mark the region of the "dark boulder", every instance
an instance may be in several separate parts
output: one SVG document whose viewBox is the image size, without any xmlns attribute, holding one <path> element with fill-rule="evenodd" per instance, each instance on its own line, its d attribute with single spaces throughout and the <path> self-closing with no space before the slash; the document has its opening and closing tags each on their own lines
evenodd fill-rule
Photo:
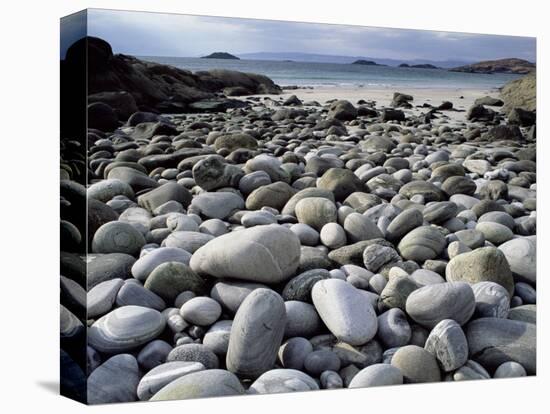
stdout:
<svg viewBox="0 0 550 414">
<path fill-rule="evenodd" d="M 118 128 L 119 124 L 118 116 L 113 108 L 109 105 L 105 103 L 101 102 L 96 102 L 89 105 L 87 109 L 88 115 L 88 127 L 98 129 L 102 131 L 113 131 Z"/>
<path fill-rule="evenodd" d="M 513 108 L 508 115 L 508 119 L 510 123 L 515 124 L 526 127 L 534 125 L 536 122 L 536 112 L 527 110 L 520 108 Z"/>
<path fill-rule="evenodd" d="M 492 121 L 495 116 L 495 111 L 485 107 L 482 105 L 478 105 L 476 104 L 469 108 L 466 114 L 466 119 L 472 121 Z"/>
<path fill-rule="evenodd" d="M 102 92 L 94 94 L 88 96 L 88 103 L 101 102 L 105 103 L 112 107 L 117 115 L 118 119 L 121 121 L 126 122 L 132 114 L 138 111 L 137 105 L 133 96 L 125 91 L 118 91 L 116 92 Z"/>
<path fill-rule="evenodd" d="M 523 140 L 524 138 L 518 126 L 512 125 L 511 126 L 505 125 L 499 125 L 492 128 L 486 133 L 481 138 L 490 141 L 498 141 L 511 140 L 515 141 L 519 140 Z"/>
</svg>

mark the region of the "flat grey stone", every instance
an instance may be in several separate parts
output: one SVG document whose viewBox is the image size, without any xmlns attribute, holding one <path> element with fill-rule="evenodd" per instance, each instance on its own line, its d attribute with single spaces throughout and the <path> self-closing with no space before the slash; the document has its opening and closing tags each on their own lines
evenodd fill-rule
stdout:
<svg viewBox="0 0 550 414">
<path fill-rule="evenodd" d="M 268 225 L 266 226 L 257 226 L 220 236 L 209 242 L 194 253 L 191 259 L 191 268 L 200 275 L 204 274 L 220 278 L 229 277 L 263 283 L 277 283 L 285 280 L 294 274 L 299 263 L 300 253 L 300 243 L 298 237 L 288 229 L 279 225 Z"/>
<path fill-rule="evenodd" d="M 525 370 L 522 365 L 518 363 L 513 361 L 508 361 L 510 362 L 505 362 L 498 367 L 494 373 L 493 378 L 508 378 L 523 377 L 527 375 Z"/>
<path fill-rule="evenodd" d="M 315 350 L 307 355 L 304 361 L 304 368 L 307 373 L 315 377 L 319 377 L 321 373 L 328 370 L 333 371 L 338 371 L 341 366 L 341 362 L 337 354 L 331 350 L 325 349 L 321 349 L 319 350 Z"/>
<path fill-rule="evenodd" d="M 230 216 L 233 211 L 244 209 L 245 207 L 245 202 L 239 195 L 229 192 L 205 192 L 207 193 L 202 193 L 194 197 L 189 208 L 195 210 L 206 218 L 213 218 L 224 219 Z"/>
<path fill-rule="evenodd" d="M 476 305 L 475 314 L 476 318 L 486 317 L 507 318 L 510 308 L 510 298 L 507 290 L 499 284 L 494 282 L 479 282 L 472 285 L 472 289 L 474 293 Z"/>
<path fill-rule="evenodd" d="M 465 324 L 469 320 L 473 314 L 475 309 L 475 296 L 469 284 L 462 282 L 457 282 L 451 283 L 447 283 L 435 284 L 422 287 L 416 290 L 409 295 L 406 302 L 406 312 L 414 321 L 428 328 L 433 328 L 440 322 L 445 319 L 452 319 L 461 325 Z"/>
<path fill-rule="evenodd" d="M 375 239 L 383 237 L 381 231 L 371 219 L 362 214 L 353 212 L 345 218 L 343 226 L 346 232 L 348 240 L 353 243 L 363 241 Z"/>
<path fill-rule="evenodd" d="M 310 337 L 314 335 L 322 329 L 323 324 L 314 306 L 308 303 L 300 301 L 286 301 L 285 304 L 286 314 L 285 337 L 289 338 L 294 337 Z"/>
<path fill-rule="evenodd" d="M 232 313 L 235 313 L 246 297 L 254 290 L 260 288 L 267 288 L 267 285 L 256 283 L 228 280 L 218 282 L 213 286 L 210 292 L 210 296 Z"/>
<path fill-rule="evenodd" d="M 364 368 L 355 375 L 351 381 L 348 388 L 357 388 L 372 387 L 390 385 L 398 385 L 403 383 L 403 376 L 400 370 L 394 366 L 389 364 L 377 363 Z"/>
<path fill-rule="evenodd" d="M 116 301 L 117 306 L 122 307 L 122 306 L 135 305 L 154 309 L 158 311 L 162 311 L 166 308 L 166 304 L 163 299 L 150 290 L 146 289 L 139 284 L 131 281 L 123 284 L 123 285 L 119 290 L 117 294 Z"/>
<path fill-rule="evenodd" d="M 231 329 L 233 321 L 231 320 L 220 320 L 212 325 L 205 334 L 203 338 L 203 345 L 210 349 L 214 353 L 221 356 L 226 354 L 228 349 Z"/>
<path fill-rule="evenodd" d="M 326 279 L 318 282 L 313 286 L 312 293 L 312 297 L 313 303 L 322 320 L 331 332 L 339 339 L 352 345 L 361 345 L 372 339 L 375 335 L 377 331 L 377 323 L 376 314 L 369 300 L 357 289 L 348 283 L 338 279 Z"/>
<path fill-rule="evenodd" d="M 161 364 L 165 362 L 168 355 L 171 351 L 173 349 L 171 345 L 164 341 L 159 339 L 150 342 L 143 347 L 140 351 L 137 356 L 137 360 L 140 366 L 144 371 L 148 371 Z"/>
<path fill-rule="evenodd" d="M 174 247 L 182 249 L 192 254 L 199 248 L 203 246 L 215 237 L 213 236 L 195 231 L 174 231 L 162 242 L 163 247 Z"/>
<path fill-rule="evenodd" d="M 403 346 L 408 344 L 411 338 L 411 328 L 404 312 L 398 308 L 392 308 L 378 316 L 378 325 L 377 338 L 388 348 Z"/>
<path fill-rule="evenodd" d="M 151 272 L 159 265 L 166 262 L 180 262 L 188 265 L 191 258 L 191 254 L 183 249 L 171 247 L 163 247 L 152 250 L 137 260 L 132 267 L 131 271 L 133 276 L 142 282 L 145 282 Z"/>
<path fill-rule="evenodd" d="M 116 279 L 108 280 L 100 283 L 93 287 L 87 294 L 87 318 L 90 319 L 103 315 L 111 310 L 115 302 L 119 290 L 124 284 L 123 279 L 118 278 Z"/>
<path fill-rule="evenodd" d="M 165 324 L 165 319 L 158 311 L 148 308 L 136 306 L 126 306 L 115 309 L 92 324 L 88 331 L 88 344 L 100 352 L 113 354 L 125 352 L 136 348 L 146 343 L 155 338 L 164 330 Z"/>
<path fill-rule="evenodd" d="M 148 400 L 165 386 L 177 379 L 191 373 L 205 370 L 205 367 L 201 363 L 195 362 L 174 361 L 172 362 L 168 362 L 158 366 L 147 372 L 141 379 L 137 388 L 137 395 L 140 401 L 144 401 Z"/>
<path fill-rule="evenodd" d="M 514 287 L 513 279 L 511 270 L 506 258 L 502 251 L 493 247 L 483 247 L 474 250 L 468 253 L 464 253 L 453 258 L 448 264 L 445 271 L 447 280 L 451 282 L 467 282 L 473 284 L 478 282 L 487 281 L 495 282 L 505 287 L 511 297 Z"/>
<path fill-rule="evenodd" d="M 405 235 L 401 240 L 398 246 L 398 250 L 402 257 L 407 260 L 413 260 L 417 262 L 423 262 L 427 260 L 437 258 L 446 246 L 446 241 L 441 231 L 434 227 L 430 226 L 422 226 L 416 228 Z"/>
<path fill-rule="evenodd" d="M 217 369 L 207 369 L 207 370 L 190 373 L 171 382 L 150 398 L 150 401 L 175 400 L 195 398 L 202 398 L 245 394 L 245 391 L 237 377 L 229 371 Z"/>
<path fill-rule="evenodd" d="M 391 365 L 399 369 L 403 376 L 405 383 L 419 383 L 438 382 L 442 379 L 439 367 L 435 357 L 431 353 L 420 347 L 413 345 L 407 345 L 396 350 L 391 359 Z"/>
<path fill-rule="evenodd" d="M 88 404 L 103 404 L 119 402 L 131 402 L 136 400 L 136 391 L 139 380 L 139 372 L 137 360 L 132 355 L 126 354 L 119 354 L 110 358 L 92 372 L 88 378 L 87 382 Z"/>
<path fill-rule="evenodd" d="M 98 255 L 88 262 L 86 272 L 88 290 L 105 281 L 119 278 L 120 279 L 126 279 L 132 276 L 131 269 L 136 260 L 133 256 L 121 253 L 111 253 Z"/>
<path fill-rule="evenodd" d="M 213 299 L 209 297 L 196 297 L 187 301 L 180 309 L 180 314 L 184 319 L 184 320 L 190 324 L 205 326 L 212 325 L 221 316 L 222 310 L 221 305 Z"/>
<path fill-rule="evenodd" d="M 275 292 L 269 289 L 256 289 L 246 297 L 236 313 L 231 330 L 228 350 L 226 358 L 226 364 L 228 370 L 246 378 L 256 378 L 273 367 L 277 357 L 277 352 L 282 341 L 286 322 L 286 313 L 283 299 Z"/>
<path fill-rule="evenodd" d="M 523 280 L 532 283 L 536 283 L 536 239 L 533 237 L 523 237 L 510 240 L 500 245 L 499 248 L 504 254 L 512 272 Z"/>
<path fill-rule="evenodd" d="M 292 337 L 280 346 L 278 353 L 278 357 L 280 362 L 284 368 L 294 369 L 299 370 L 303 369 L 304 362 L 307 355 L 313 351 L 313 347 L 310 341 L 302 337 Z"/>
<path fill-rule="evenodd" d="M 471 321 L 466 327 L 466 335 L 470 350 L 470 358 L 479 363 L 485 368 L 490 371 L 496 370 L 503 362 L 514 361 L 522 365 L 529 375 L 536 374 L 536 325 L 530 323 L 514 320 L 495 318 L 482 318 Z"/>
<path fill-rule="evenodd" d="M 219 365 L 219 361 L 217 357 L 209 348 L 202 344 L 198 343 L 190 343 L 176 346 L 168 355 L 166 361 L 169 362 L 176 361 L 199 362 L 207 369 L 216 369 Z"/>
<path fill-rule="evenodd" d="M 425 345 L 425 349 L 434 355 L 445 372 L 450 372 L 465 364 L 468 359 L 468 345 L 465 334 L 459 324 L 453 320 L 449 319 L 444 319 L 433 328 L 428 337 Z"/>
<path fill-rule="evenodd" d="M 320 231 L 325 224 L 336 222 L 337 216 L 337 212 L 336 205 L 329 199 L 321 197 L 310 197 L 300 200 L 295 207 L 295 213 L 299 222 L 309 225 L 318 231 Z"/>
<path fill-rule="evenodd" d="M 139 253 L 140 249 L 145 245 L 145 237 L 136 228 L 127 222 L 119 221 L 114 221 L 103 224 L 95 233 L 92 242 L 92 251 L 95 253 L 123 253 L 135 256 Z"/>
<path fill-rule="evenodd" d="M 300 371 L 292 369 L 274 369 L 264 373 L 252 383 L 248 391 L 249 394 L 261 394 L 282 393 L 300 391 L 318 390 L 319 388 L 316 381 L 306 374 Z"/>
</svg>

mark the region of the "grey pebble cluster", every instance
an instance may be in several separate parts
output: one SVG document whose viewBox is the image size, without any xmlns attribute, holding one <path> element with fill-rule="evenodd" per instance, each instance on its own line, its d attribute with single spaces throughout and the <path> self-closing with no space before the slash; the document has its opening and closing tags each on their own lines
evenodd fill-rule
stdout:
<svg viewBox="0 0 550 414">
<path fill-rule="evenodd" d="M 414 110 L 379 108 L 372 102 L 302 102 L 295 97 L 287 102 L 265 98 L 247 98 L 249 106 L 224 112 L 177 115 L 133 114 L 148 121 L 110 131 L 88 131 L 88 188 L 66 181 L 61 195 L 74 200 L 83 193 L 87 201 L 89 238 L 85 283 L 75 282 L 83 263 L 77 254 L 66 253 L 62 261 L 62 291 L 69 303 L 86 302 L 86 321 L 77 318 L 73 305 L 61 307 L 62 344 L 70 348 L 73 339 L 87 329 L 87 393 L 89 403 L 178 399 L 243 394 L 253 394 L 526 376 L 536 374 L 536 150 L 528 130 L 512 125 L 500 114 L 490 121 L 475 119 L 469 111 L 465 121 L 452 121 L 441 111 L 430 111 L 431 118 Z M 77 242 L 84 237 L 69 220 L 62 222 L 62 240 Z"/>
</svg>

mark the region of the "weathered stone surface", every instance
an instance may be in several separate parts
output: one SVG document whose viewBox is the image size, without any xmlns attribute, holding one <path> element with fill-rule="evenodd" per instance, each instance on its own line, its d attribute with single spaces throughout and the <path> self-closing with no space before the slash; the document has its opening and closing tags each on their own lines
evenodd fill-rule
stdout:
<svg viewBox="0 0 550 414">
<path fill-rule="evenodd" d="M 87 277 L 87 285 L 89 290 L 102 282 L 115 279 L 126 279 L 132 276 L 131 271 L 133 265 L 136 261 L 136 259 L 130 255 L 122 253 L 112 253 L 108 254 L 100 255 L 92 259 L 87 265 L 87 272 L 85 272 Z"/>
<path fill-rule="evenodd" d="M 251 210 L 258 210 L 264 207 L 271 207 L 280 210 L 285 206 L 288 201 L 295 193 L 295 189 L 285 182 L 277 182 L 260 187 L 252 191 L 246 199 L 246 209 Z"/>
<path fill-rule="evenodd" d="M 415 209 L 407 209 L 399 214 L 391 221 L 386 230 L 386 238 L 391 241 L 396 241 L 414 229 L 418 227 L 422 226 L 423 220 L 423 215 L 419 210 Z"/>
<path fill-rule="evenodd" d="M 186 208 L 191 202 L 192 197 L 190 192 L 184 187 L 173 182 L 167 182 L 167 183 L 144 194 L 138 197 L 138 204 L 152 212 L 160 206 L 169 201 L 176 201 Z"/>
<path fill-rule="evenodd" d="M 321 189 L 330 191 L 334 194 L 334 198 L 340 202 L 354 192 L 363 190 L 363 184 L 360 180 L 351 170 L 339 168 L 331 168 L 325 172 L 318 182 L 317 187 Z"/>
<path fill-rule="evenodd" d="M 405 197 L 410 198 L 416 195 L 420 195 L 424 198 L 426 202 L 435 201 L 441 201 L 445 199 L 445 196 L 442 190 L 430 183 L 425 181 L 411 181 L 400 188 L 399 193 Z"/>
<path fill-rule="evenodd" d="M 344 229 L 346 232 L 348 240 L 353 243 L 380 238 L 383 236 L 381 231 L 371 219 L 359 213 L 351 213 L 346 218 L 343 225 Z"/>
<path fill-rule="evenodd" d="M 403 376 L 405 383 L 418 383 L 437 382 L 441 380 L 441 374 L 436 360 L 434 356 L 423 348 L 413 345 L 408 345 L 398 349 L 393 356 L 391 360 L 391 365 L 399 369 Z"/>
<path fill-rule="evenodd" d="M 303 372 L 293 369 L 274 369 L 264 373 L 252 383 L 248 391 L 249 394 L 262 394 L 281 393 L 299 391 L 319 390 L 319 386 L 315 380 Z"/>
<path fill-rule="evenodd" d="M 398 308 L 392 308 L 378 316 L 378 326 L 377 337 L 386 348 L 392 348 L 407 345 L 411 338 L 411 328 L 404 312 Z"/>
<path fill-rule="evenodd" d="M 201 363 L 195 362 L 173 361 L 165 363 L 154 368 L 141 378 L 137 388 L 137 396 L 142 401 L 148 400 L 161 389 L 173 381 L 183 376 L 195 372 L 202 371 L 206 368 Z"/>
<path fill-rule="evenodd" d="M 510 299 L 508 291 L 498 283 L 486 281 L 484 282 L 479 282 L 472 285 L 472 289 L 474 293 L 476 305 L 475 314 L 476 318 L 484 317 L 507 318 L 510 308 Z"/>
<path fill-rule="evenodd" d="M 273 367 L 277 357 L 277 352 L 282 341 L 286 322 L 286 313 L 283 299 L 275 292 L 269 289 L 256 289 L 246 297 L 236 313 L 231 330 L 226 362 L 228 370 L 246 378 L 256 378 Z"/>
<path fill-rule="evenodd" d="M 458 323 L 451 319 L 444 319 L 433 328 L 428 337 L 425 345 L 425 349 L 434 355 L 445 372 L 449 372 L 454 370 L 465 364 L 468 358 L 468 343 L 465 335 L 462 329 Z"/>
<path fill-rule="evenodd" d="M 324 323 L 329 329 L 338 339 L 353 345 L 361 345 L 369 341 L 375 336 L 377 329 L 377 322 L 376 315 L 369 300 L 357 289 L 348 283 L 337 279 L 326 279 L 318 282 L 313 286 L 312 293 L 312 299 L 316 309 Z"/>
<path fill-rule="evenodd" d="M 231 277 L 243 280 L 248 280 L 263 283 L 277 283 L 285 280 L 293 275 L 299 263 L 300 251 L 300 244 L 296 235 L 286 228 L 279 225 L 269 225 L 265 226 L 256 226 L 248 229 L 226 234 L 216 238 L 197 250 L 191 258 L 191 268 L 199 274 L 204 274 L 216 277 Z"/>
<path fill-rule="evenodd" d="M 96 321 L 88 330 L 88 342 L 92 347 L 101 352 L 113 354 L 125 352 L 136 348 L 148 342 L 156 337 L 164 330 L 165 324 L 165 319 L 158 311 L 148 308 L 136 306 L 125 306 L 116 309 Z"/>
<path fill-rule="evenodd" d="M 207 370 L 190 373 L 171 382 L 150 398 L 150 401 L 175 400 L 194 398 L 202 398 L 235 395 L 240 395 L 246 392 L 235 375 L 228 371 L 217 369 L 207 369 Z"/>
<path fill-rule="evenodd" d="M 511 320 L 496 318 L 482 318 L 471 321 L 466 327 L 466 335 L 470 350 L 470 358 L 479 363 L 491 372 L 497 369 L 503 362 L 514 361 L 522 365 L 529 375 L 536 374 L 536 325 L 520 321 Z"/>
<path fill-rule="evenodd" d="M 177 361 L 196 362 L 200 363 L 207 369 L 216 369 L 219 365 L 218 357 L 209 348 L 202 344 L 198 343 L 187 343 L 176 347 L 169 353 L 166 359 L 167 362 Z"/>
<path fill-rule="evenodd" d="M 512 273 L 510 267 L 504 254 L 500 250 L 493 247 L 483 247 L 473 250 L 472 252 L 464 253 L 453 258 L 448 264 L 446 268 L 446 280 L 453 282 L 463 281 L 470 283 L 475 283 L 483 281 L 490 281 L 498 283 L 507 289 L 511 297 L 514 289 Z"/>
<path fill-rule="evenodd" d="M 103 225 L 95 232 L 92 243 L 92 251 L 96 253 L 123 253 L 136 256 L 145 243 L 145 238 L 135 227 L 128 223 L 120 221 L 112 221 Z"/>
<path fill-rule="evenodd" d="M 137 396 L 136 391 L 139 380 L 139 370 L 137 361 L 132 355 L 126 354 L 121 354 L 112 357 L 105 362 L 93 371 L 88 378 L 87 382 L 88 404 L 100 404 L 135 401 Z"/>
<path fill-rule="evenodd" d="M 241 196 L 237 194 L 229 192 L 204 192 L 193 198 L 190 208 L 208 218 L 226 219 L 232 213 L 237 210 L 244 209 L 245 203 Z"/>
<path fill-rule="evenodd" d="M 360 371 L 354 376 L 349 385 L 349 388 L 358 388 L 391 385 L 403 384 L 403 376 L 399 368 L 389 364 L 383 364 L 379 363 L 368 366 Z"/>
<path fill-rule="evenodd" d="M 536 239 L 533 237 L 523 237 L 510 240 L 500 245 L 499 248 L 504 254 L 512 272 L 514 274 L 524 280 L 532 283 L 536 283 Z"/>
<path fill-rule="evenodd" d="M 329 223 L 335 223 L 337 218 L 337 210 L 335 205 L 332 201 L 325 198 L 317 197 L 309 197 L 301 200 L 295 205 L 295 213 L 300 223 L 303 223 L 308 225 L 319 231 L 323 228 L 323 226 Z"/>
<path fill-rule="evenodd" d="M 160 247 L 162 248 L 155 249 L 140 257 L 133 265 L 131 269 L 132 275 L 141 282 L 145 282 L 153 270 L 160 265 L 167 262 L 179 262 L 188 265 L 191 257 L 191 254 L 183 249 L 171 247 Z"/>
<path fill-rule="evenodd" d="M 398 246 L 398 251 L 404 259 L 417 261 L 418 262 L 423 262 L 430 259 L 436 259 L 446 246 L 446 241 L 444 236 L 437 228 L 430 226 L 422 226 L 416 228 L 405 235 L 401 240 Z"/>
<path fill-rule="evenodd" d="M 171 261 L 163 263 L 158 266 L 150 273 L 145 282 L 144 287 L 150 290 L 165 300 L 169 304 L 173 303 L 176 298 L 181 292 L 188 291 L 192 291 L 198 293 L 202 293 L 205 287 L 205 283 L 203 279 L 194 272 L 190 267 L 183 263 Z"/>
<path fill-rule="evenodd" d="M 466 323 L 474 313 L 475 307 L 475 297 L 472 289 L 468 283 L 460 282 L 453 282 L 451 283 L 443 283 L 430 285 L 422 287 L 412 292 L 408 297 L 406 303 L 406 310 L 408 315 L 416 322 L 428 328 L 433 328 L 440 322 L 445 319 L 451 319 L 462 325 Z"/>
<path fill-rule="evenodd" d="M 294 337 L 289 339 L 280 346 L 278 353 L 278 359 L 284 368 L 291 369 L 302 370 L 306 356 L 313 351 L 313 347 L 310 341 L 302 337 Z"/>
<path fill-rule="evenodd" d="M 260 288 L 267 288 L 267 286 L 263 284 L 237 281 L 231 280 L 217 282 L 211 289 L 210 296 L 221 304 L 225 308 L 234 314 L 246 297 L 254 290 Z"/>
</svg>

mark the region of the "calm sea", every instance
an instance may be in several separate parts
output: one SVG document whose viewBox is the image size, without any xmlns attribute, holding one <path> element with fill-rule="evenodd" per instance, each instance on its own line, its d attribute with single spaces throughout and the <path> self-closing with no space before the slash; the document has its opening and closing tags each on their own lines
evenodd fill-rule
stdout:
<svg viewBox="0 0 550 414">
<path fill-rule="evenodd" d="M 193 71 L 213 69 L 229 69 L 266 75 L 280 86 L 294 85 L 320 87 L 354 87 L 389 88 L 393 87 L 420 88 L 452 88 L 489 89 L 501 87 L 507 82 L 520 76 L 509 74 L 476 74 L 453 72 L 442 69 L 427 69 L 403 68 L 384 66 L 370 66 L 347 64 L 301 62 L 289 61 L 207 59 L 196 58 L 154 57 L 149 56 L 142 59 Z"/>
</svg>

